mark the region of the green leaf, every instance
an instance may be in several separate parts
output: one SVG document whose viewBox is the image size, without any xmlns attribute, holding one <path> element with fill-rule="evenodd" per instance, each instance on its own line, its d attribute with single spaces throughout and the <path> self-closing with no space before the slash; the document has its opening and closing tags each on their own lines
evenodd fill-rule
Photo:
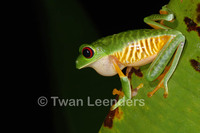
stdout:
<svg viewBox="0 0 200 133">
<path fill-rule="evenodd" d="M 186 40 L 183 52 L 181 58 L 177 67 L 174 73 L 168 83 L 169 93 L 168 99 L 163 97 L 164 90 L 161 89 L 156 92 L 151 98 L 147 97 L 147 93 L 151 91 L 155 88 L 159 81 L 150 82 L 146 81 L 144 77 L 137 76 L 137 73 L 133 73 L 132 78 L 132 83 L 133 87 L 137 87 L 140 83 L 144 83 L 144 87 L 139 90 L 137 95 L 132 99 L 132 106 L 124 106 L 120 107 L 114 111 L 110 111 L 108 115 L 105 119 L 99 132 L 104 133 L 110 132 L 133 133 L 133 132 L 140 133 L 157 133 L 155 132 L 164 133 L 176 132 L 186 133 L 190 132 L 195 133 L 200 132 L 200 66 L 200 0 L 171 0 L 167 6 L 175 13 L 176 19 L 173 23 L 164 23 L 167 25 L 182 32 L 185 36 Z M 147 65 L 140 68 L 142 74 L 144 75 L 149 65 Z"/>
</svg>

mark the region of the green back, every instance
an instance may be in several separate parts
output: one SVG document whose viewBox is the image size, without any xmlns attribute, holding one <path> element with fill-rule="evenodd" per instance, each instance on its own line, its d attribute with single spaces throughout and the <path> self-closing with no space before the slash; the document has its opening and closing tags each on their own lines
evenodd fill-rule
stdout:
<svg viewBox="0 0 200 133">
<path fill-rule="evenodd" d="M 181 33 L 175 30 L 171 29 L 167 30 L 159 29 L 160 30 L 152 29 L 142 29 L 138 30 L 131 30 L 127 31 L 112 35 L 102 38 L 98 40 L 91 44 L 92 45 L 95 47 L 102 47 L 102 48 L 107 55 L 109 55 L 115 52 L 120 51 L 125 47 L 129 45 L 129 43 L 138 42 L 136 41 L 140 40 L 153 37 L 165 35 L 172 35 L 181 34 Z"/>
</svg>

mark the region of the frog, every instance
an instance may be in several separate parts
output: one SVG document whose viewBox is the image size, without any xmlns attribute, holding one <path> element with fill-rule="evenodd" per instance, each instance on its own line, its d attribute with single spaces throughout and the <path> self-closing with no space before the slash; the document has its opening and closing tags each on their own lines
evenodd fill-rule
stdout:
<svg viewBox="0 0 200 133">
<path fill-rule="evenodd" d="M 164 88 L 164 98 L 168 98 L 168 82 L 174 73 L 180 59 L 184 47 L 185 41 L 185 36 L 179 31 L 165 25 L 164 21 L 171 23 L 175 20 L 175 16 L 173 12 L 165 4 L 160 11 L 160 14 L 153 14 L 144 18 L 144 22 L 154 29 L 140 29 L 130 30 L 111 35 L 101 38 L 94 42 L 90 44 L 82 44 L 79 49 L 79 55 L 76 61 L 76 68 L 79 69 L 90 67 L 94 69 L 98 73 L 103 76 L 113 76 L 118 74 L 121 82 L 122 88 L 121 92 L 115 89 L 114 94 L 118 94 L 120 97 L 116 103 L 112 105 L 111 110 L 114 110 L 120 106 L 128 100 L 132 99 L 133 95 L 133 91 L 130 80 L 132 80 L 127 76 L 132 68 L 138 69 L 143 66 L 150 64 L 150 65 L 145 74 L 145 78 L 149 83 L 157 79 L 159 80 L 159 82 L 155 89 L 147 94 L 148 97 L 152 97 L 160 88 Z M 137 88 L 143 88 L 143 83 L 142 82 Z M 127 67 L 126 74 L 121 71 Z"/>
</svg>

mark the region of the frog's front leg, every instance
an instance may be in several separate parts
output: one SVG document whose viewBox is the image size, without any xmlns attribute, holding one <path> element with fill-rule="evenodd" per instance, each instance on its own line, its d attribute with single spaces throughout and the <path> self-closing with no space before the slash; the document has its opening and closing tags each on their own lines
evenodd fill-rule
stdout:
<svg viewBox="0 0 200 133">
<path fill-rule="evenodd" d="M 174 14 L 168 9 L 166 5 L 160 10 L 160 14 L 153 14 L 149 16 L 144 18 L 144 22 L 146 23 L 155 29 L 170 29 L 170 28 L 164 25 L 163 22 L 164 21 L 172 21 L 174 18 Z M 160 23 L 159 23 L 155 21 L 160 21 Z"/>
<path fill-rule="evenodd" d="M 123 97 L 119 99 L 118 102 L 111 107 L 111 110 L 114 110 L 115 109 L 125 102 L 126 100 L 131 99 L 131 87 L 130 82 L 127 76 L 125 76 L 119 67 L 117 62 L 115 58 L 113 58 L 111 59 L 114 67 L 120 78 L 120 79 L 122 86 L 122 92 L 118 92 L 118 91 L 114 89 L 113 92 L 113 94 L 118 94 L 118 95 Z"/>
</svg>

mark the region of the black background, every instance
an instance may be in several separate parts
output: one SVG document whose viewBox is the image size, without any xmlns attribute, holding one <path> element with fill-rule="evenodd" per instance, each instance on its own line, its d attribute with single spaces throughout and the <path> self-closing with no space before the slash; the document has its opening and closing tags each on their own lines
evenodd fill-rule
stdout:
<svg viewBox="0 0 200 133">
<path fill-rule="evenodd" d="M 23 27 L 23 36 L 25 44 L 25 53 L 27 53 L 23 55 L 25 58 L 25 67 L 28 68 L 25 73 L 27 77 L 25 81 L 31 86 L 29 90 L 26 90 L 29 95 L 33 95 L 33 105 L 31 109 L 31 113 L 27 115 L 27 122 L 25 122 L 28 128 L 27 132 L 34 131 L 38 133 L 41 132 L 46 132 L 50 133 L 57 132 L 69 132 L 69 126 L 67 120 L 61 116 L 59 118 L 60 129 L 55 128 L 54 121 L 53 117 L 55 114 L 51 106 L 49 106 L 42 108 L 37 105 L 37 98 L 42 95 L 47 96 L 51 96 L 53 91 L 54 96 L 57 92 L 52 85 L 50 81 L 54 75 L 52 75 L 51 56 L 50 52 L 48 45 L 48 29 L 44 27 L 45 23 L 48 23 L 47 14 L 45 10 L 44 1 L 32 1 L 28 4 L 26 4 L 26 8 L 23 12 L 23 20 L 21 23 Z M 91 20 L 94 26 L 97 31 L 98 36 L 101 37 L 128 30 L 132 29 L 151 28 L 142 21 L 144 17 L 158 12 L 161 7 L 169 2 L 167 1 L 154 0 L 150 1 L 113 1 L 105 0 L 97 1 L 77 0 L 78 4 L 84 9 L 87 15 Z M 66 1 L 60 0 L 61 3 L 70 3 L 71 0 Z M 78 56 L 78 48 L 76 54 Z M 59 111 L 55 112 L 58 113 Z"/>
</svg>

